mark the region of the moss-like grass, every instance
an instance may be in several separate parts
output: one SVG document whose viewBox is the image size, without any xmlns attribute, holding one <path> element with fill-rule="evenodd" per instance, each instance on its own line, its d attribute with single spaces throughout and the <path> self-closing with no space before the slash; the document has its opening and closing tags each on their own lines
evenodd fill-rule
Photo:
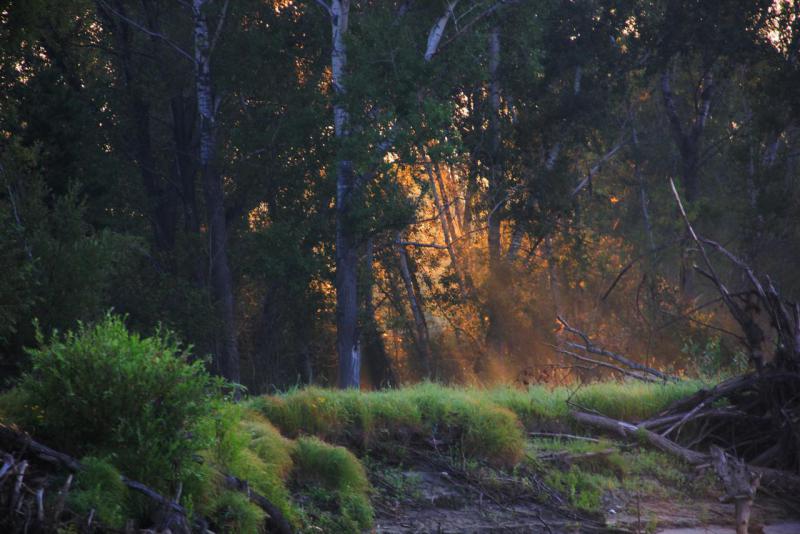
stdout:
<svg viewBox="0 0 800 534">
<path fill-rule="evenodd" d="M 314 435 L 328 441 L 370 449 L 389 440 L 407 440 L 418 438 L 457 449 L 466 456 L 483 460 L 495 465 L 512 466 L 524 455 L 524 432 L 514 412 L 492 401 L 485 392 L 443 387 L 431 384 L 422 384 L 408 388 L 368 393 L 310 388 L 279 396 L 261 397 L 251 401 L 251 406 L 279 427 L 287 436 Z"/>
<path fill-rule="evenodd" d="M 531 429 L 543 424 L 570 425 L 568 400 L 577 405 L 616 418 L 634 421 L 656 414 L 675 401 L 696 391 L 706 385 L 698 380 L 677 383 L 655 384 L 616 382 L 592 384 L 576 389 L 535 386 L 525 390 L 505 387 L 487 390 L 446 387 L 428 383 L 401 389 L 375 392 L 341 391 L 313 387 L 292 391 L 283 395 L 259 397 L 251 400 L 249 406 L 273 423 L 287 436 L 313 435 L 330 442 L 356 447 L 368 451 L 387 443 L 421 438 L 455 449 L 468 458 L 485 461 L 496 466 L 512 466 L 524 456 L 524 427 Z"/>
<path fill-rule="evenodd" d="M 710 386 L 707 382 L 699 380 L 687 380 L 679 382 L 659 383 L 628 382 L 604 382 L 589 384 L 578 387 L 560 387 L 552 388 L 542 385 L 538 385 L 525 389 L 506 387 L 495 388 L 485 393 L 492 401 L 513 411 L 528 428 L 533 428 L 539 423 L 566 422 L 569 418 L 569 413 L 572 408 L 568 401 L 575 406 L 595 411 L 612 418 L 630 421 L 639 421 L 661 412 L 674 402 L 692 394 L 702 388 Z"/>
</svg>

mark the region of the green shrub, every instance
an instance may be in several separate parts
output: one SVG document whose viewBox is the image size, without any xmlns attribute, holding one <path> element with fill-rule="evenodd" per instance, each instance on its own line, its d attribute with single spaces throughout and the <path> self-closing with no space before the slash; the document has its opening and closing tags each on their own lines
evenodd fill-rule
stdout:
<svg viewBox="0 0 800 534">
<path fill-rule="evenodd" d="M 191 459 L 194 453 L 211 445 L 215 435 L 209 421 L 221 401 L 222 383 L 208 374 L 200 361 L 190 362 L 189 355 L 167 332 L 146 339 L 127 330 L 122 318 L 109 315 L 93 326 L 80 324 L 77 331 L 60 336 L 55 332 L 47 343 L 40 332 L 37 336 L 40 347 L 29 351 L 32 369 L 20 379 L 19 390 L 21 396 L 36 401 L 20 416 L 25 428 L 52 446 L 77 456 L 90 455 L 110 458 L 120 471 L 171 495 L 179 482 L 192 475 L 198 465 Z"/>
</svg>

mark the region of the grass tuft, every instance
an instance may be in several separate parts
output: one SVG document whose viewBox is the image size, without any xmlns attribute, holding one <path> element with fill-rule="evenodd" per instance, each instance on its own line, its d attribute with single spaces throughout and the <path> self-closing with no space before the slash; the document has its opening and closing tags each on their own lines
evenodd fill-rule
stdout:
<svg viewBox="0 0 800 534">
<path fill-rule="evenodd" d="M 330 445 L 314 437 L 302 437 L 297 440 L 293 456 L 296 467 L 295 475 L 298 483 L 311 490 L 307 492 L 317 516 L 325 516 L 321 523 L 329 524 L 331 531 L 348 532 L 359 532 L 370 528 L 373 521 L 373 512 L 369 497 L 371 489 L 363 465 L 351 452 L 342 447 Z"/>
<path fill-rule="evenodd" d="M 292 392 L 283 396 L 261 397 L 251 401 L 251 406 L 280 428 L 284 434 L 293 437 L 305 434 L 314 435 L 326 440 L 347 445 L 357 444 L 368 449 L 391 438 L 407 440 L 414 436 L 437 440 L 469 457 L 484 460 L 493 464 L 511 466 L 520 460 L 524 453 L 524 435 L 516 415 L 510 410 L 493 402 L 490 398 L 478 391 L 449 388 L 431 384 L 423 384 L 408 388 L 370 393 L 328 390 L 313 388 Z"/>
</svg>

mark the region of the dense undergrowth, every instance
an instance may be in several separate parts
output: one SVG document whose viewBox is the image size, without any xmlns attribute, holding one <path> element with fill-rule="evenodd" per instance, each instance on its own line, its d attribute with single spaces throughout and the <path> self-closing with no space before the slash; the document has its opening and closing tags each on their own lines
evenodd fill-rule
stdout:
<svg viewBox="0 0 800 534">
<path fill-rule="evenodd" d="M 703 386 L 699 380 L 668 384 L 599 383 L 572 388 L 456 388 L 427 383 L 400 389 L 371 392 L 331 390 L 313 387 L 231 403 L 225 396 L 226 389 L 168 335 L 145 338 L 129 333 L 121 319 L 110 316 L 96 326 L 81 326 L 75 333 L 39 340 L 41 347 L 30 352 L 32 367 L 13 390 L 0 395 L 0 422 L 16 424 L 50 446 L 81 458 L 86 469 L 80 474 L 69 505 L 79 514 L 92 510 L 105 525 L 120 529 L 130 517 L 146 526 L 153 506 L 120 483 L 120 473 L 149 485 L 166 495 L 180 494 L 181 503 L 194 513 L 210 518 L 217 529 L 227 532 L 259 532 L 266 514 L 242 493 L 226 488 L 223 475 L 238 476 L 277 506 L 295 527 L 333 532 L 357 532 L 369 528 L 373 521 L 370 483 L 362 460 L 389 460 L 402 465 L 405 451 L 432 451 L 468 465 L 509 472 L 521 464 L 538 471 L 550 486 L 565 496 L 572 505 L 583 510 L 597 509 L 604 492 L 629 485 L 630 475 L 654 474 L 676 478 L 674 470 L 656 453 L 636 454 L 618 451 L 588 463 L 555 467 L 540 460 L 552 449 L 582 452 L 606 448 L 607 442 L 570 444 L 528 436 L 532 430 L 577 430 L 568 413 L 575 406 L 631 421 L 647 417 Z"/>
</svg>

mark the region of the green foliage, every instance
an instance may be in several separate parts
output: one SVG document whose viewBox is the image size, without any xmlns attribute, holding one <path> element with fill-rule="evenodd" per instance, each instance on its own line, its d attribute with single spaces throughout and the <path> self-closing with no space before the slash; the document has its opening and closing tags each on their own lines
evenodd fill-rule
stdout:
<svg viewBox="0 0 800 534">
<path fill-rule="evenodd" d="M 212 516 L 215 520 L 215 525 L 220 532 L 243 533 L 256 533 L 263 532 L 266 514 L 262 509 L 248 500 L 247 496 L 239 492 L 224 491 L 212 502 Z"/>
<path fill-rule="evenodd" d="M 69 504 L 78 514 L 88 514 L 90 510 L 94 510 L 98 519 L 105 526 L 117 529 L 123 528 L 126 521 L 130 516 L 130 511 L 127 507 L 129 490 L 122 481 L 120 472 L 107 460 L 103 460 L 95 457 L 84 457 L 81 461 L 84 469 L 76 476 L 76 489 L 69 493 Z"/>
<path fill-rule="evenodd" d="M 690 365 L 694 367 L 700 376 L 717 378 L 733 376 L 747 371 L 749 360 L 746 353 L 742 349 L 732 350 L 724 343 L 720 335 L 713 335 L 699 341 L 687 336 L 681 351 L 687 356 Z"/>
<path fill-rule="evenodd" d="M 309 388 L 292 392 L 282 396 L 262 397 L 252 400 L 252 406 L 280 428 L 286 435 L 295 436 L 305 433 L 315 435 L 327 440 L 347 444 L 357 444 L 366 448 L 387 446 L 386 438 L 405 441 L 416 435 L 434 438 L 470 457 L 487 461 L 499 465 L 513 465 L 523 456 L 524 438 L 520 424 L 513 412 L 494 403 L 483 394 L 475 391 L 444 387 L 432 384 L 422 384 L 417 386 L 395 390 L 366 393 Z"/>
<path fill-rule="evenodd" d="M 36 316 L 46 329 L 72 327 L 76 320 L 90 320 L 100 317 L 109 304 L 113 281 L 128 269 L 132 249 L 138 240 L 106 230 L 96 231 L 88 222 L 88 207 L 79 184 L 71 183 L 61 194 L 51 190 L 38 172 L 40 153 L 37 147 L 23 147 L 13 142 L 0 150 L 0 270 L 4 275 L 0 281 L 0 353 L 34 343 L 31 319 Z"/>
<path fill-rule="evenodd" d="M 332 524 L 333 531 L 346 532 L 360 532 L 372 526 L 373 513 L 369 498 L 370 487 L 364 468 L 357 458 L 345 448 L 327 444 L 314 437 L 299 438 L 293 455 L 296 466 L 295 476 L 298 483 L 305 487 L 314 507 L 318 509 L 315 513 L 326 512 L 323 522 Z"/>
<path fill-rule="evenodd" d="M 209 431 L 210 418 L 221 401 L 221 382 L 206 373 L 202 360 L 191 362 L 189 354 L 167 331 L 153 337 L 144 338 L 127 330 L 122 318 L 110 314 L 95 325 L 80 324 L 77 330 L 62 336 L 55 332 L 48 341 L 39 333 L 40 348 L 30 350 L 31 370 L 24 375 L 19 385 L 20 394 L 36 401 L 27 413 L 20 414 L 27 428 L 53 446 L 76 455 L 109 455 L 116 467 L 128 475 L 169 493 L 178 482 L 191 475 L 196 464 L 191 458 L 195 452 L 210 445 L 214 435 Z"/>
<path fill-rule="evenodd" d="M 617 488 L 616 479 L 603 474 L 587 472 L 578 467 L 573 465 L 566 471 L 554 470 L 549 473 L 545 480 L 549 485 L 566 496 L 572 505 L 579 509 L 592 512 L 598 512 L 601 505 L 601 500 L 604 492 Z"/>
</svg>

